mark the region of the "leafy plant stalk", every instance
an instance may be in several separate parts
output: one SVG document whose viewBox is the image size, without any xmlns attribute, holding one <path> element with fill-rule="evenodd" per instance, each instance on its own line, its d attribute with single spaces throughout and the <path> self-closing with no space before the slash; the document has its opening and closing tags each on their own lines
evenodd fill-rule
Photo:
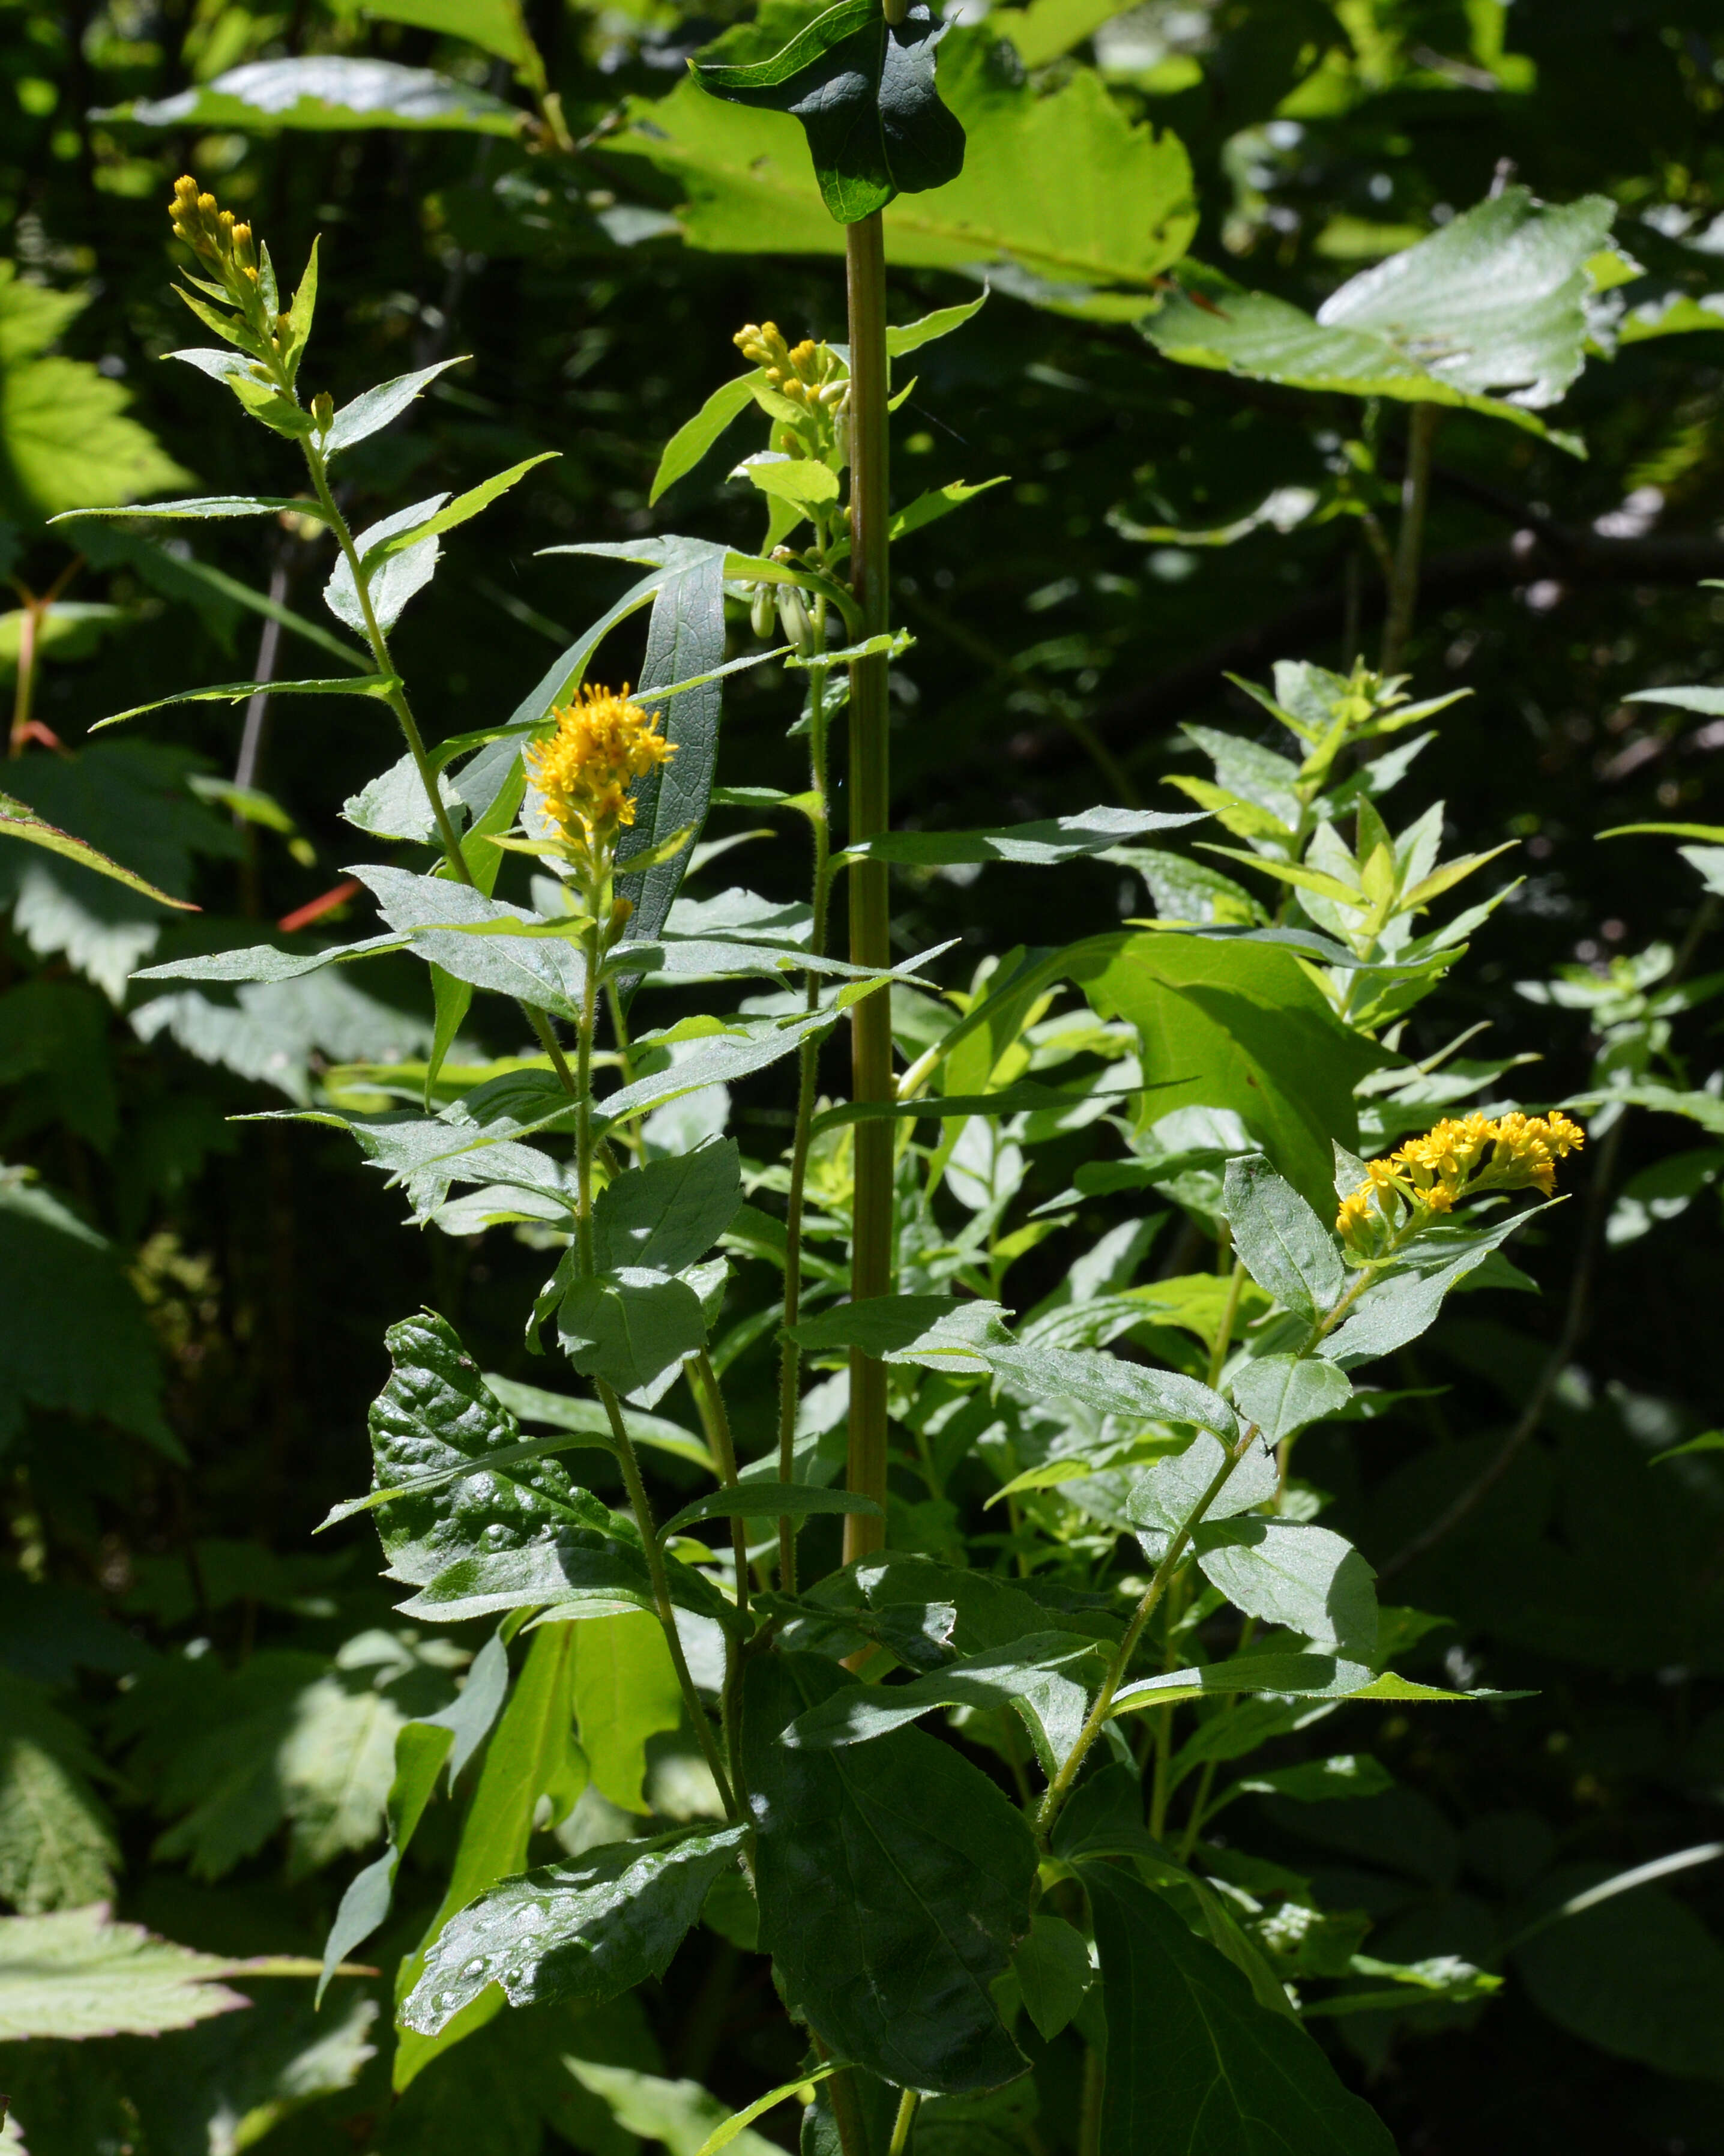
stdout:
<svg viewBox="0 0 1724 2156">
<path fill-rule="evenodd" d="M 1411 631 L 1415 612 L 1430 483 L 1434 442 L 1440 408 L 1433 403 L 1414 403 L 1409 412 L 1407 469 L 1403 486 L 1401 513 L 1389 584 L 1388 610 L 1382 649 L 1381 671 L 1392 674 L 1400 665 Z"/>
<path fill-rule="evenodd" d="M 850 346 L 852 579 L 865 640 L 886 627 L 889 567 L 888 403 L 884 240 L 877 213 L 845 227 Z M 890 1120 L 878 1117 L 855 1126 L 851 1293 L 858 1302 L 891 1291 L 893 1233 L 893 1136 Z M 888 660 L 883 651 L 851 665 L 849 840 L 852 845 L 885 832 L 889 818 Z M 848 1486 L 881 1506 L 880 1514 L 846 1516 L 844 1555 L 849 1563 L 884 1543 L 887 1447 L 887 1373 L 884 1364 L 853 1348 L 850 1356 Z M 888 868 L 884 862 L 862 860 L 848 868 L 851 961 L 859 967 L 890 967 Z M 852 1014 L 852 1094 L 857 1103 L 890 1101 L 892 1092 L 890 997 L 881 993 L 862 998 Z"/>
</svg>

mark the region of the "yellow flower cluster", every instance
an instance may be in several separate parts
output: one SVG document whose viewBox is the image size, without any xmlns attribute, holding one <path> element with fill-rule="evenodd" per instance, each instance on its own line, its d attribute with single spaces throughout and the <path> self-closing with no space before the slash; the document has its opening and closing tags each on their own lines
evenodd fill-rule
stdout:
<svg viewBox="0 0 1724 2156">
<path fill-rule="evenodd" d="M 620 829 L 634 824 L 635 812 L 629 786 L 677 753 L 657 730 L 657 720 L 630 701 L 626 685 L 621 692 L 584 687 L 570 705 L 555 709 L 556 732 L 525 751 L 526 768 L 546 811 L 570 844 L 593 856 L 608 846 Z"/>
<path fill-rule="evenodd" d="M 1362 1255 L 1378 1255 L 1390 1238 L 1432 1216 L 1450 1214 L 1460 1201 L 1483 1193 L 1535 1188 L 1548 1197 L 1554 1190 L 1556 1163 L 1585 1143 L 1583 1129 L 1560 1111 L 1532 1118 L 1516 1111 L 1494 1120 L 1475 1111 L 1457 1120 L 1444 1119 L 1423 1137 L 1408 1140 L 1391 1154 L 1367 1163 L 1367 1179 L 1341 1203 L 1336 1229 L 1348 1247 Z"/>
<path fill-rule="evenodd" d="M 174 234 L 223 274 L 225 283 L 242 279 L 255 288 L 259 280 L 258 259 L 250 224 L 236 221 L 232 213 L 219 209 L 215 196 L 201 191 L 196 179 L 186 174 L 177 180 L 169 210 Z"/>
<path fill-rule="evenodd" d="M 811 407 L 820 402 L 830 407 L 840 402 L 849 385 L 842 372 L 842 363 L 829 346 L 806 339 L 791 349 L 776 324 L 769 321 L 762 325 L 747 324 L 732 340 L 743 355 L 765 371 L 769 385 L 792 402 Z"/>
</svg>

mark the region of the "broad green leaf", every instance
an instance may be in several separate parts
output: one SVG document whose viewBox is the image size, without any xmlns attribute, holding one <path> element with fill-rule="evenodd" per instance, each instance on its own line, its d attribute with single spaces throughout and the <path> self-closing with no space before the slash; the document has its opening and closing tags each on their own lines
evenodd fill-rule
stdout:
<svg viewBox="0 0 1724 2156">
<path fill-rule="evenodd" d="M 561 1466 L 543 1455 L 521 1459 L 507 1469 L 495 1464 L 496 1455 L 521 1448 L 520 1426 L 490 1392 L 454 1331 L 443 1319 L 428 1312 L 392 1327 L 384 1337 L 393 1364 L 390 1379 L 370 1410 L 375 1489 L 384 1490 L 453 1469 L 457 1476 L 443 1486 L 392 1501 L 378 1508 L 377 1524 L 392 1578 L 426 1586 L 457 1560 L 480 1548 L 493 1553 L 531 1547 L 561 1530 L 581 1530 L 583 1547 L 609 1535 L 610 1514 L 597 1499 L 572 1484 Z"/>
<path fill-rule="evenodd" d="M 1194 1537 L 1198 1564 L 1211 1582 L 1241 1609 L 1266 1623 L 1280 1625 L 1319 1645 L 1369 1661 L 1377 1651 L 1378 1609 L 1372 1569 L 1357 1550 L 1340 1535 L 1311 1522 L 1245 1516 L 1201 1525 Z"/>
<path fill-rule="evenodd" d="M 972 862 L 1005 861 L 1044 866 L 1098 854 L 1125 841 L 1202 820 L 1202 816 L 1100 808 L 1051 820 L 972 832 L 911 831 L 889 833 L 845 850 L 844 860 L 871 859 L 921 868 Z"/>
<path fill-rule="evenodd" d="M 112 1922 L 105 1905 L 49 1914 L 0 1917 L 0 2042 L 79 2040 L 126 2034 L 146 2035 L 189 2027 L 199 2021 L 246 2006 L 249 2002 L 219 1980 L 244 1972 L 245 1965 L 154 1938 L 139 1925 Z"/>
<path fill-rule="evenodd" d="M 398 679 L 391 675 L 369 674 L 304 681 L 229 682 L 173 694 L 106 716 L 92 723 L 91 732 L 115 726 L 146 713 L 179 704 L 207 701 L 241 702 L 264 690 L 270 696 L 300 695 L 316 696 L 349 696 L 386 699 L 401 687 Z"/>
<path fill-rule="evenodd" d="M 444 1927 L 401 2010 L 408 2027 L 434 2035 L 495 1984 L 514 2006 L 576 1999 L 601 2001 L 660 1976 L 695 1921 L 713 1880 L 734 1866 L 746 1830 L 737 1825 L 623 1842 L 590 1851 L 574 1863 L 548 1866 L 502 1881 L 462 1908 Z"/>
<path fill-rule="evenodd" d="M 744 1714 L 745 1779 L 756 1817 L 762 1948 L 771 1953 L 788 1999 L 834 2051 L 901 2086 L 956 2092 L 997 2085 L 1023 2071 L 1021 2058 L 1000 2023 L 988 1988 L 1008 1967 L 1012 1941 L 1026 1928 L 1035 1849 L 1025 1822 L 984 1774 L 920 1731 L 900 1730 L 870 1744 L 822 1752 L 795 1750 L 778 1742 L 786 1724 L 848 1682 L 821 1657 L 782 1653 L 752 1661 L 747 1671 Z"/>
<path fill-rule="evenodd" d="M 557 1324 L 562 1345 L 577 1373 L 601 1379 L 623 1394 L 649 1393 L 655 1380 L 706 1344 L 706 1327 L 699 1296 L 685 1280 L 654 1269 L 623 1265 L 575 1281 L 558 1306 Z"/>
<path fill-rule="evenodd" d="M 499 1725 L 490 1738 L 444 1898 L 417 1950 L 402 1962 L 395 1980 L 398 2003 L 412 1998 L 446 1923 L 497 1881 L 522 1871 L 533 1826 L 544 1799 L 553 1822 L 567 1815 L 584 1781 L 584 1771 L 572 1743 L 570 1665 L 575 1627 L 551 1623 L 536 1632 Z M 393 2070 L 393 2087 L 398 2094 L 434 2057 L 490 2020 L 505 2004 L 502 1989 L 489 1983 L 430 2035 L 409 2025 L 401 2030 Z"/>
<path fill-rule="evenodd" d="M 1536 1930 L 1512 1949 L 1513 1971 L 1537 2006 L 1559 2026 L 1614 2056 L 1629 2058 L 1666 2074 L 1717 2080 L 1720 2032 L 1724 2030 L 1724 1943 L 1694 1910 L 1660 1887 L 1648 1885 L 1593 1904 Z M 1609 1866 L 1568 1865 L 1540 1881 L 1534 1908 L 1539 1915 L 1605 1882 Z"/>
<path fill-rule="evenodd" d="M 1429 238 L 1361 274 L 1331 296 L 1314 319 L 1288 302 L 1206 274 L 1199 287 L 1207 305 L 1181 292 L 1143 321 L 1143 332 L 1169 359 L 1296 387 L 1457 406 L 1487 413 L 1542 434 L 1549 432 L 1531 408 L 1555 403 L 1582 369 L 1585 335 L 1586 259 L 1609 230 L 1615 207 L 1597 195 L 1557 208 L 1538 206 L 1525 187 L 1511 187 L 1459 217 Z M 1552 435 L 1560 446 L 1583 454 L 1574 437 Z"/>
<path fill-rule="evenodd" d="M 1235 1250 L 1255 1280 L 1290 1309 L 1310 1321 L 1326 1313 L 1339 1299 L 1347 1281 L 1335 1238 L 1303 1198 L 1261 1158 L 1248 1157 L 1227 1163 L 1222 1206 L 1233 1233 Z"/>
<path fill-rule="evenodd" d="M 572 2057 L 566 2063 L 577 2082 L 607 2105 L 618 2128 L 662 2145 L 668 2156 L 698 2156 L 705 2147 L 731 2147 L 739 2156 L 782 2156 L 780 2146 L 743 2128 L 737 2130 L 725 2103 L 691 2079 L 672 2080 L 629 2067 Z"/>
<path fill-rule="evenodd" d="M 699 412 L 677 431 L 663 450 L 649 494 L 649 506 L 653 506 L 670 486 L 695 467 L 722 437 L 736 418 L 753 403 L 756 386 L 764 382 L 764 370 L 759 369 L 723 383 L 709 396 Z"/>
<path fill-rule="evenodd" d="M 1341 1024 L 1291 951 L 1259 942 L 1171 933 L 1123 933 L 1080 944 L 1048 963 L 1044 981 L 1063 973 L 1077 981 L 1100 1016 L 1128 1019 L 1141 1036 L 1142 1080 L 1165 1086 L 1146 1102 L 1145 1118 L 1158 1118 L 1185 1106 L 1233 1109 L 1262 1141 L 1274 1165 L 1311 1205 L 1326 1206 L 1331 1201 L 1332 1141 L 1356 1141 L 1355 1082 L 1391 1057 Z"/>
<path fill-rule="evenodd" d="M 931 193 L 898 197 L 884 213 L 888 259 L 902 267 L 956 268 L 1003 262 L 1022 273 L 1010 286 L 1027 298 L 1073 311 L 1131 318 L 1148 307 L 1154 280 L 1188 247 L 1196 223 L 1189 161 L 1176 137 L 1133 121 L 1092 70 L 1082 69 L 1045 95 L 993 64 L 994 34 L 985 26 L 950 33 L 941 56 L 939 92 L 968 136 L 962 173 Z M 807 145 L 788 116 L 720 104 L 690 82 L 658 101 L 632 100 L 627 131 L 607 142 L 608 151 L 644 157 L 680 179 L 690 198 L 682 221 L 688 241 L 699 249 L 750 254 L 841 252 L 844 235 L 823 208 Z"/>
<path fill-rule="evenodd" d="M 1026 2011 L 1044 2042 L 1051 2042 L 1070 2021 L 1081 2005 L 1094 1978 L 1088 1943 L 1075 1927 L 1063 1918 L 1039 1912 L 1032 1919 L 1030 1930 L 1015 1949 L 1013 1964 Z"/>
<path fill-rule="evenodd" d="M 379 865 L 362 865 L 353 871 L 377 899 L 379 910 L 392 929 L 409 937 L 413 951 L 461 981 L 538 1006 L 573 1022 L 583 1009 L 583 963 L 580 952 L 567 939 L 510 934 L 476 937 L 460 932 L 467 926 L 515 923 L 538 927 L 541 917 L 529 910 L 485 897 L 475 890 L 449 880 Z"/>
<path fill-rule="evenodd" d="M 115 861 L 84 840 L 62 830 L 36 814 L 28 805 L 0 792 L 0 837 L 10 838 L 46 849 L 162 904 L 183 911 L 198 911 L 190 901 L 172 896 Z"/>
<path fill-rule="evenodd" d="M 1094 1917 L 1108 2038 L 1100 2141 L 1106 2149 L 1227 2150 L 1234 2156 L 1393 2156 L 1394 2143 L 1371 2108 L 1345 2089 L 1319 2047 L 1293 2021 L 1259 2005 L 1242 1971 L 1208 1943 L 1195 1937 L 1157 1894 L 1124 1870 L 1093 1861 L 1079 1866 Z"/>
<path fill-rule="evenodd" d="M 405 412 L 430 382 L 453 367 L 464 363 L 464 357 L 455 357 L 376 385 L 337 410 L 328 434 L 321 439 L 325 457 L 331 458 L 377 432 Z"/>
<path fill-rule="evenodd" d="M 685 1154 L 672 1155 L 628 1169 L 603 1188 L 595 1204 L 593 1227 L 595 1261 L 601 1269 L 629 1265 L 676 1273 L 706 1255 L 729 1225 L 742 1200 L 739 1155 L 734 1138 L 710 1140 Z"/>
<path fill-rule="evenodd" d="M 336 131 L 382 128 L 513 136 L 523 118 L 517 110 L 481 90 L 427 70 L 383 60 L 323 54 L 247 63 L 192 89 L 156 100 L 141 100 L 90 116 L 162 128 L 272 132 L 278 129 Z"/>
<path fill-rule="evenodd" d="M 647 1742 L 654 1735 L 679 1727 L 683 1712 L 680 1685 L 658 1616 L 631 1611 L 577 1626 L 573 1640 L 573 1697 L 580 1742 L 595 1786 L 612 1804 L 629 1813 L 642 1814 L 652 1810 L 643 1794 Z"/>
<path fill-rule="evenodd" d="M 15 263 L 0 261 L 0 437 L 6 444 L 5 469 L 0 472 L 0 516 L 26 526 L 89 503 L 143 494 L 189 480 L 143 426 L 126 415 L 130 393 L 89 362 L 44 354 L 63 330 L 87 304 L 88 294 L 58 294 L 20 280 Z"/>
<path fill-rule="evenodd" d="M 361 568 L 373 582 L 384 562 L 430 538 L 454 528 L 475 516 L 516 484 L 530 470 L 560 454 L 557 451 L 545 451 L 526 459 L 452 500 L 426 519 L 379 539 L 361 552 Z"/>
<path fill-rule="evenodd" d="M 1082 1729 L 1090 1700 L 1090 1684 L 1101 1677 L 1102 1650 L 1099 1643 L 1075 1639 L 1068 1633 L 1039 1633 L 963 1659 L 901 1684 L 845 1686 L 802 1715 L 786 1729 L 780 1742 L 798 1748 L 819 1749 L 871 1743 L 942 1707 L 959 1706 L 985 1712 L 1010 1706 L 1021 1715 L 1049 1779 L 1064 1766 Z"/>
<path fill-rule="evenodd" d="M 360 12 L 371 19 L 398 23 L 443 35 L 461 38 L 509 62 L 526 79 L 541 64 L 516 0 L 359 0 Z"/>
<path fill-rule="evenodd" d="M 1227 1459 L 1227 1450 L 1209 1430 L 1202 1430 L 1183 1451 L 1161 1459 L 1134 1475 L 1123 1505 L 1126 1518 L 1161 1542 L 1188 1522 Z M 1203 1522 L 1226 1519 L 1275 1497 L 1280 1482 L 1274 1457 L 1260 1440 L 1254 1442 L 1201 1515 Z"/>
<path fill-rule="evenodd" d="M 838 0 L 770 57 L 744 64 L 726 64 L 731 49 L 756 50 L 768 33 L 791 27 L 800 10 L 768 6 L 757 23 L 710 48 L 713 57 L 695 61 L 695 78 L 706 90 L 728 101 L 789 113 L 802 122 L 824 202 L 834 219 L 848 225 L 880 210 L 897 196 L 938 187 L 960 173 L 964 162 L 964 131 L 942 101 L 935 85 L 935 50 L 945 29 L 922 0 L 915 0 L 890 23 L 873 0 Z"/>
<path fill-rule="evenodd" d="M 762 1480 L 721 1489 L 681 1508 L 659 1527 L 660 1540 L 667 1541 L 700 1522 L 726 1518 L 806 1517 L 821 1515 L 860 1513 L 881 1517 L 881 1507 L 875 1500 L 854 1492 L 802 1483 Z"/>
<path fill-rule="evenodd" d="M 1311 1424 L 1339 1414 L 1352 1398 L 1352 1388 L 1335 1363 L 1315 1356 L 1303 1358 L 1278 1355 L 1244 1362 L 1237 1368 L 1229 1385 L 1234 1404 L 1240 1417 L 1257 1424 L 1266 1444 L 1273 1447 Z"/>
</svg>

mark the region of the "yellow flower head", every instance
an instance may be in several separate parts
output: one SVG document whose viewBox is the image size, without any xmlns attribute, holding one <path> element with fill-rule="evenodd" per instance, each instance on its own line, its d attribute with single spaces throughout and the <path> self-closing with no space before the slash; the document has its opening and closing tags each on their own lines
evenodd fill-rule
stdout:
<svg viewBox="0 0 1724 2156">
<path fill-rule="evenodd" d="M 636 809 L 629 793 L 631 784 L 675 756 L 677 749 L 657 731 L 657 719 L 629 701 L 627 686 L 620 692 L 585 686 L 570 705 L 555 709 L 556 732 L 526 749 L 526 771 L 540 797 L 546 813 L 571 844 L 591 853 L 608 844 L 620 829 L 634 824 Z"/>
<path fill-rule="evenodd" d="M 1585 1142 L 1583 1128 L 1557 1110 L 1544 1117 L 1530 1117 L 1516 1111 L 1495 1121 L 1476 1111 L 1458 1119 L 1444 1119 L 1422 1137 L 1408 1139 L 1388 1156 L 1366 1163 L 1366 1179 L 1341 1203 L 1336 1230 L 1347 1247 L 1361 1256 L 1381 1256 L 1392 1244 L 1432 1218 L 1451 1214 L 1459 1202 L 1485 1192 L 1535 1188 L 1547 1197 L 1553 1193 L 1556 1163 Z"/>
</svg>

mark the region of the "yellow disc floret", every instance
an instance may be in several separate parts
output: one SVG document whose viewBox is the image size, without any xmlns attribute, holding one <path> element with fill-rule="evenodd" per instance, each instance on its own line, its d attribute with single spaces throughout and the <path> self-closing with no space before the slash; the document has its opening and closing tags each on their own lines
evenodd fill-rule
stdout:
<svg viewBox="0 0 1724 2156">
<path fill-rule="evenodd" d="M 1584 1132 L 1573 1119 L 1555 1110 L 1542 1117 L 1513 1112 L 1495 1120 L 1477 1112 L 1440 1122 L 1424 1136 L 1408 1140 L 1388 1156 L 1366 1163 L 1366 1180 L 1341 1202 L 1336 1231 L 1351 1250 L 1363 1257 L 1378 1256 L 1429 1218 L 1450 1214 L 1460 1201 L 1488 1192 L 1534 1188 L 1547 1197 L 1554 1191 L 1556 1163 L 1584 1144 Z"/>
<path fill-rule="evenodd" d="M 546 814 L 571 845 L 590 857 L 609 848 L 619 830 L 634 824 L 636 814 L 629 788 L 677 752 L 657 729 L 657 719 L 629 700 L 626 685 L 621 692 L 584 687 L 571 704 L 553 710 L 556 732 L 527 747 L 525 755 L 526 767 Z"/>
</svg>

